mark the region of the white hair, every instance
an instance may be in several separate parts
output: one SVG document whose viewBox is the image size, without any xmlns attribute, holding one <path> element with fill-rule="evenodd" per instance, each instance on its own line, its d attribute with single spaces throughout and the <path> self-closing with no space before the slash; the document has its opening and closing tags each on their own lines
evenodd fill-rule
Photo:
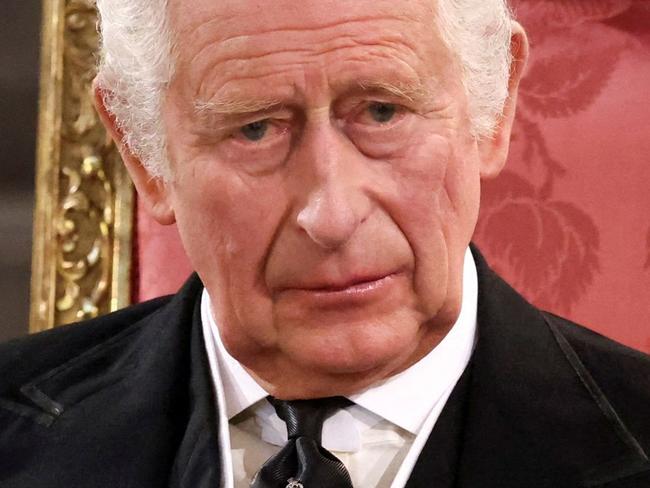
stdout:
<svg viewBox="0 0 650 488">
<path fill-rule="evenodd" d="M 455 53 L 461 65 L 463 85 L 467 94 L 472 135 L 479 138 L 492 136 L 500 119 L 508 94 L 508 86 L 512 61 L 510 45 L 514 20 L 506 0 L 438 0 L 437 10 L 438 24 L 443 40 L 452 53 Z"/>
<path fill-rule="evenodd" d="M 168 18 L 168 0 L 96 0 L 100 18 L 101 58 L 98 77 L 107 110 L 113 115 L 123 135 L 123 141 L 141 161 L 152 177 L 170 177 L 165 133 L 161 112 L 165 91 L 174 74 L 173 37 Z M 511 65 L 510 44 L 513 19 L 506 0 L 437 0 L 438 28 L 447 47 L 458 56 L 462 72 L 462 81 L 467 95 L 472 135 L 478 138 L 491 137 L 498 123 L 508 94 L 508 83 Z"/>
<path fill-rule="evenodd" d="M 101 56 L 97 81 L 102 89 L 104 103 L 109 113 L 113 115 L 123 136 L 123 141 L 141 161 L 152 177 L 169 177 L 169 167 L 162 114 L 162 106 L 165 90 L 173 75 L 172 38 L 167 16 L 167 0 L 96 0 L 99 16 L 101 40 Z"/>
</svg>

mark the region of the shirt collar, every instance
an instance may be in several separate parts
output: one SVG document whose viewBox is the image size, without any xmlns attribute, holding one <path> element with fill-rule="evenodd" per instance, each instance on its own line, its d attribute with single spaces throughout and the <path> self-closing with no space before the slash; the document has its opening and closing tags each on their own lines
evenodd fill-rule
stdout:
<svg viewBox="0 0 650 488">
<path fill-rule="evenodd" d="M 456 322 L 442 341 L 422 359 L 406 370 L 360 393 L 350 396 L 350 400 L 364 408 L 416 435 L 430 411 L 455 383 L 468 363 L 475 343 L 478 293 L 478 282 L 475 262 L 469 249 L 465 253 L 463 276 L 463 289 L 461 310 Z M 213 377 L 221 379 L 225 398 L 226 416 L 230 419 L 259 401 L 265 398 L 268 394 L 224 347 L 211 311 L 211 300 L 205 289 L 202 296 L 201 310 L 207 346 L 214 348 L 218 364 L 218 371 L 211 365 Z"/>
<path fill-rule="evenodd" d="M 218 371 L 212 361 L 210 365 L 212 377 L 221 379 L 225 400 L 225 409 L 228 420 L 232 418 L 259 401 L 269 395 L 252 377 L 236 359 L 226 350 L 220 337 L 218 327 L 213 317 L 211 300 L 205 288 L 202 295 L 201 316 L 207 346 L 213 348 L 217 360 Z"/>
</svg>

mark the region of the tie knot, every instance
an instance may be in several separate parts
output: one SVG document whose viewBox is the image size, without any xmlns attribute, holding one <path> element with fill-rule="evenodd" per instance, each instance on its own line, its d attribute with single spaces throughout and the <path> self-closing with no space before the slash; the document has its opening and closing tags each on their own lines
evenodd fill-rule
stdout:
<svg viewBox="0 0 650 488">
<path fill-rule="evenodd" d="M 306 400 L 279 400 L 269 396 L 269 401 L 273 406 L 278 416 L 286 423 L 288 436 L 289 439 L 294 439 L 300 437 L 307 437 L 321 444 L 322 429 L 324 421 L 338 410 L 348 406 L 352 403 L 347 399 L 343 397 L 331 397 Z"/>
</svg>

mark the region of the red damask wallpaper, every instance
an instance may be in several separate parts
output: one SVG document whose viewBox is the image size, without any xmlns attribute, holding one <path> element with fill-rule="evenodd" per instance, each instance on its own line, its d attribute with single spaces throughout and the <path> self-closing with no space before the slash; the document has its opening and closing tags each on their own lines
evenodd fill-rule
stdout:
<svg viewBox="0 0 650 488">
<path fill-rule="evenodd" d="M 528 32 L 531 43 L 531 57 L 521 89 L 508 167 L 497 179 L 484 183 L 481 214 L 474 239 L 493 267 L 536 305 L 577 321 L 635 348 L 650 352 L 650 129 L 650 0 L 517 0 L 512 2 L 513 10 Z M 191 271 L 174 228 L 161 228 L 140 211 L 138 215 L 138 275 L 137 298 L 142 300 L 174 291 Z"/>
<path fill-rule="evenodd" d="M 508 167 L 500 177 L 484 185 L 481 218 L 474 238 L 492 265 L 536 305 L 568 317 L 634 347 L 650 351 L 650 177 L 650 2 L 634 0 L 517 0 L 512 6 L 531 39 L 531 57 L 521 89 Z"/>
</svg>

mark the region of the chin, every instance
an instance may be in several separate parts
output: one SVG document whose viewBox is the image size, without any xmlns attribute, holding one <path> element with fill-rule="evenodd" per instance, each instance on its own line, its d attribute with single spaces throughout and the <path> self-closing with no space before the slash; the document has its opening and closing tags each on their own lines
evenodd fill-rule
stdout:
<svg viewBox="0 0 650 488">
<path fill-rule="evenodd" d="M 330 375 L 334 376 L 365 377 L 373 379 L 379 376 L 387 376 L 398 370 L 410 361 L 417 348 L 418 340 L 415 334 L 409 334 L 404 330 L 400 330 L 401 334 L 396 334 L 394 330 L 383 331 L 371 326 L 358 326 L 363 329 L 356 334 L 348 329 L 345 339 L 339 336 L 320 340 L 311 340 L 300 343 L 299 347 L 290 352 L 296 363 L 307 369 L 325 376 Z"/>
</svg>

